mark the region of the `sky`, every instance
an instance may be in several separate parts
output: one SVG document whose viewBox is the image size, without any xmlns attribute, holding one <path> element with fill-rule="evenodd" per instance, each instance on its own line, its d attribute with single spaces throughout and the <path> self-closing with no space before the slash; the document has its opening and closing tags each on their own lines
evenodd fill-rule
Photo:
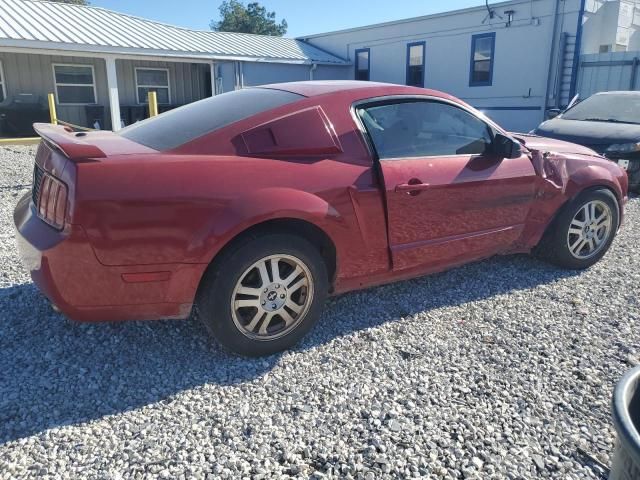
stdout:
<svg viewBox="0 0 640 480">
<path fill-rule="evenodd" d="M 485 0 L 295 0 L 263 0 L 259 2 L 270 11 L 275 11 L 279 22 L 282 18 L 287 20 L 289 27 L 286 37 L 295 37 L 353 27 L 475 6 L 483 5 Z M 192 29 L 209 29 L 209 24 L 212 19 L 218 20 L 218 10 L 221 0 L 181 0 L 177 2 L 152 0 L 90 0 L 91 5 L 105 8 Z"/>
</svg>

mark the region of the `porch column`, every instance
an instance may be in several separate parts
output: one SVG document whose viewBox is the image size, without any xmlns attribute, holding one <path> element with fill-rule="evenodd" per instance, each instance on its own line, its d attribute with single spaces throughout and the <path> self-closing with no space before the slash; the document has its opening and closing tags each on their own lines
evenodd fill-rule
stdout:
<svg viewBox="0 0 640 480">
<path fill-rule="evenodd" d="M 116 63 L 116 57 L 110 56 L 105 58 L 106 65 L 107 81 L 109 96 L 109 101 L 112 129 L 114 131 L 118 131 L 121 127 L 121 121 L 119 99 L 119 94 L 117 82 Z"/>
</svg>

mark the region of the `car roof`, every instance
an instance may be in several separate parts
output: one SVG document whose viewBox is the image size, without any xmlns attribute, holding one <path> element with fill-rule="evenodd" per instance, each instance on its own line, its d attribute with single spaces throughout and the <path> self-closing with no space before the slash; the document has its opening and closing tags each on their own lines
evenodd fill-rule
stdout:
<svg viewBox="0 0 640 480">
<path fill-rule="evenodd" d="M 304 81 L 272 84 L 260 86 L 259 88 L 283 90 L 307 97 L 311 97 L 346 92 L 350 92 L 352 97 L 360 97 L 365 98 L 373 96 L 398 95 L 427 95 L 446 98 L 450 98 L 450 96 L 438 91 L 408 86 L 386 83 L 366 81 L 344 80 L 326 80 L 322 81 Z"/>
<path fill-rule="evenodd" d="M 604 92 L 598 92 L 594 95 L 625 95 L 640 96 L 640 91 L 608 91 Z"/>
</svg>

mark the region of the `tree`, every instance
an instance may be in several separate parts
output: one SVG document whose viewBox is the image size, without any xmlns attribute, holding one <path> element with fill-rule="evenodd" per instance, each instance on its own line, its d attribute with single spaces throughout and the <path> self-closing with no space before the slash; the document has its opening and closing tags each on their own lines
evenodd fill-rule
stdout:
<svg viewBox="0 0 640 480">
<path fill-rule="evenodd" d="M 49 0 L 54 2 L 71 4 L 80 5 L 89 5 L 89 2 L 86 0 Z"/>
<path fill-rule="evenodd" d="M 221 21 L 211 21 L 210 28 L 215 31 L 247 33 L 277 36 L 282 36 L 286 33 L 288 25 L 284 19 L 278 24 L 276 21 L 276 16 L 275 12 L 268 12 L 265 7 L 256 2 L 252 2 L 245 6 L 240 0 L 224 0 L 219 8 Z"/>
</svg>

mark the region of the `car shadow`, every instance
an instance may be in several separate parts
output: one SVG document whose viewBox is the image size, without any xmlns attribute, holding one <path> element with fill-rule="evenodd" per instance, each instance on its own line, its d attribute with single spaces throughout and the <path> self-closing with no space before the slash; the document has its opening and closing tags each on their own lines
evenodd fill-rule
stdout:
<svg viewBox="0 0 640 480">
<path fill-rule="evenodd" d="M 196 321 L 169 320 L 165 321 L 86 324 L 72 322 L 54 312 L 32 282 L 0 289 L 0 443 L 16 440 L 51 428 L 77 424 L 138 408 L 161 401 L 169 401 L 171 396 L 192 388 L 208 384 L 229 385 L 248 382 L 262 376 L 276 366 L 282 355 L 256 359 L 241 358 L 228 354 L 208 338 L 205 329 Z M 561 270 L 525 256 L 495 258 L 440 274 L 339 296 L 329 300 L 320 322 L 291 355 L 313 348 L 341 336 L 347 335 L 426 310 L 452 306 L 553 282 L 577 273 Z"/>
</svg>

